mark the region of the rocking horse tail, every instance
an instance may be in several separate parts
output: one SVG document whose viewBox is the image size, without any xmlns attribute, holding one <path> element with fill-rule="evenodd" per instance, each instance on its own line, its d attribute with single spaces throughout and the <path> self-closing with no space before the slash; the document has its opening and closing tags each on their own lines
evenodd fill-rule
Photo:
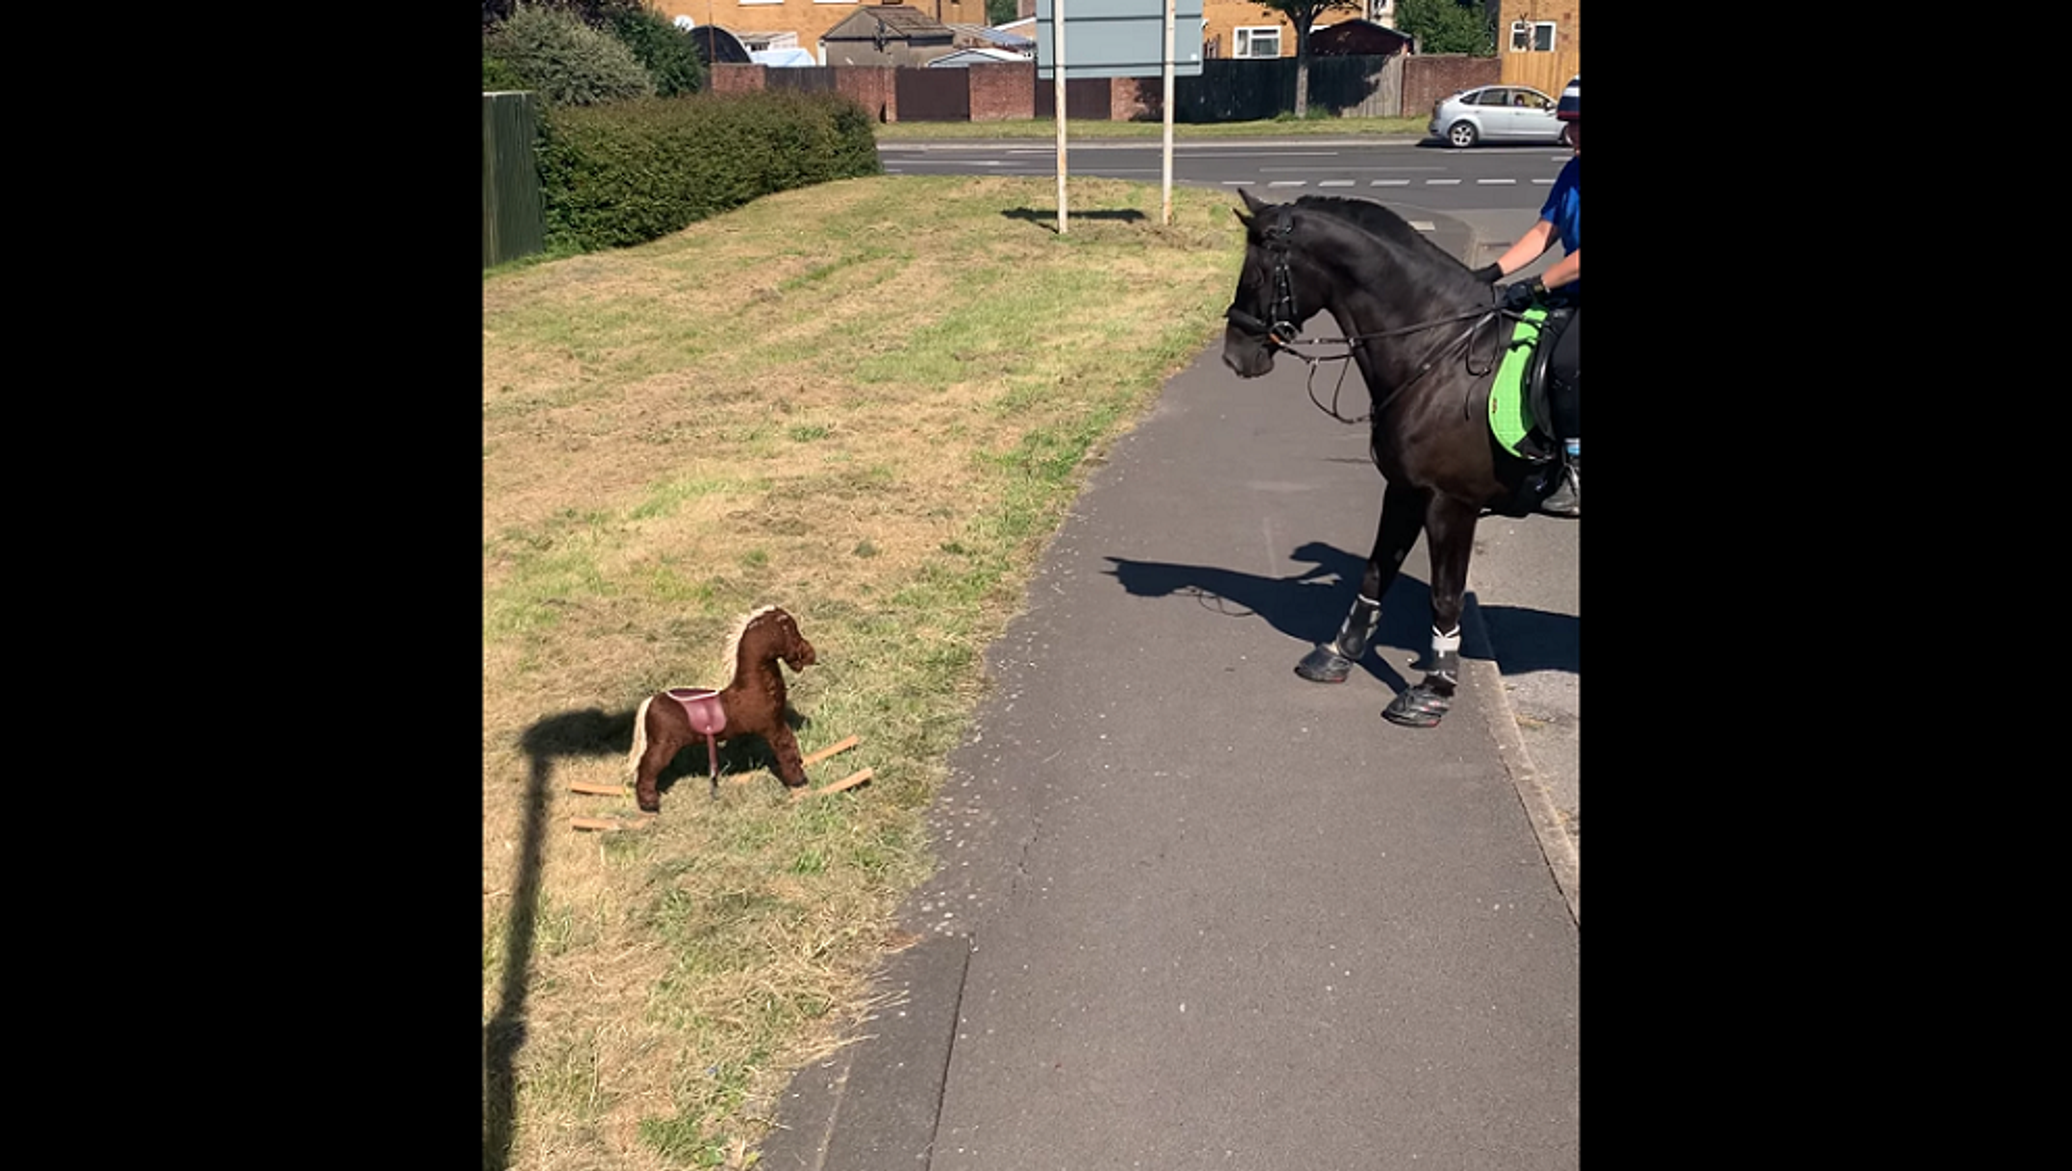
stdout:
<svg viewBox="0 0 2072 1171">
<path fill-rule="evenodd" d="M 634 738 L 628 761 L 628 767 L 637 770 L 647 747 L 646 741 L 645 718 L 655 696 L 649 695 L 639 706 L 634 717 Z"/>
</svg>

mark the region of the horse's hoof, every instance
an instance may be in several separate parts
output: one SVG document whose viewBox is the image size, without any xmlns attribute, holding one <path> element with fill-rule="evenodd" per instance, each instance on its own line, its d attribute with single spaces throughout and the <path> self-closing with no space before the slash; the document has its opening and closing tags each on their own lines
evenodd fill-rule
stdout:
<svg viewBox="0 0 2072 1171">
<path fill-rule="evenodd" d="M 1329 644 L 1320 644 L 1301 660 L 1295 668 L 1297 674 L 1307 680 L 1326 683 L 1343 683 L 1356 663 L 1338 654 Z"/>
<path fill-rule="evenodd" d="M 1393 723 L 1406 727 L 1429 728 L 1437 726 L 1450 709 L 1452 700 L 1450 696 L 1443 695 L 1423 683 L 1403 691 L 1383 712 L 1383 717 Z"/>
</svg>

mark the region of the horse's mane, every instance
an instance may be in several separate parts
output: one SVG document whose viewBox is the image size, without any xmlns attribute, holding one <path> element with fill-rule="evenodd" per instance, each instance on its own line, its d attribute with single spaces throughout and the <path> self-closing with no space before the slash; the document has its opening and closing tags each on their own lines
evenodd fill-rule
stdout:
<svg viewBox="0 0 2072 1171">
<path fill-rule="evenodd" d="M 781 608 L 774 605 L 764 605 L 742 615 L 735 620 L 725 641 L 725 647 L 721 660 L 723 677 L 731 678 L 736 669 L 740 643 L 748 628 L 758 619 Z"/>
<path fill-rule="evenodd" d="M 1291 205 L 1299 209 L 1326 213 L 1380 239 L 1400 246 L 1413 257 L 1426 262 L 1433 280 L 1463 277 L 1468 273 L 1467 267 L 1387 207 L 1369 200 L 1334 196 L 1303 195 Z"/>
</svg>

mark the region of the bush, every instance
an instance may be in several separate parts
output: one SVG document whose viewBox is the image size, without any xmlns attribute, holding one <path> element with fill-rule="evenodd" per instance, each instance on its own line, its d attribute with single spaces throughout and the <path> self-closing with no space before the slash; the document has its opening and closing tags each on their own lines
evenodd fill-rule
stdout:
<svg viewBox="0 0 2072 1171">
<path fill-rule="evenodd" d="M 515 8 L 507 19 L 485 35 L 485 54 L 503 62 L 524 82 L 522 88 L 534 90 L 550 105 L 582 106 L 654 95 L 655 84 L 651 75 L 625 44 L 561 11 L 526 5 Z"/>
<path fill-rule="evenodd" d="M 550 246 L 590 250 L 644 243 L 772 193 L 840 179 L 882 173 L 868 114 L 854 100 L 834 94 L 775 91 L 544 110 L 539 158 L 543 203 Z"/>
<path fill-rule="evenodd" d="M 667 97 L 692 94 L 706 89 L 706 69 L 689 33 L 677 27 L 657 10 L 643 5 L 629 4 L 609 12 L 609 27 L 613 35 L 626 45 L 651 74 L 658 94 Z"/>
<path fill-rule="evenodd" d="M 483 57 L 483 88 L 485 92 L 511 90 L 522 90 L 528 88 L 523 78 L 507 63 L 493 56 L 485 49 Z"/>
</svg>

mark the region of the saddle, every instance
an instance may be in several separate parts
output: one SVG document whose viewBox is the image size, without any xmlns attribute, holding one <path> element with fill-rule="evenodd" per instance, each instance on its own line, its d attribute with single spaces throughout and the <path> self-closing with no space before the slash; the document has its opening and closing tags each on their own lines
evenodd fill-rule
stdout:
<svg viewBox="0 0 2072 1171">
<path fill-rule="evenodd" d="M 681 706 L 693 731 L 705 739 L 708 749 L 709 764 L 713 783 L 717 785 L 716 736 L 726 727 L 727 717 L 719 692 L 711 688 L 669 688 L 665 693 Z"/>
<path fill-rule="evenodd" d="M 1535 465 L 1553 461 L 1560 449 L 1551 427 L 1552 414 L 1549 390 L 1551 359 L 1556 342 L 1574 313 L 1573 305 L 1533 306 L 1518 322 L 1490 393 L 1490 423 L 1493 436 L 1505 449 Z"/>
</svg>

